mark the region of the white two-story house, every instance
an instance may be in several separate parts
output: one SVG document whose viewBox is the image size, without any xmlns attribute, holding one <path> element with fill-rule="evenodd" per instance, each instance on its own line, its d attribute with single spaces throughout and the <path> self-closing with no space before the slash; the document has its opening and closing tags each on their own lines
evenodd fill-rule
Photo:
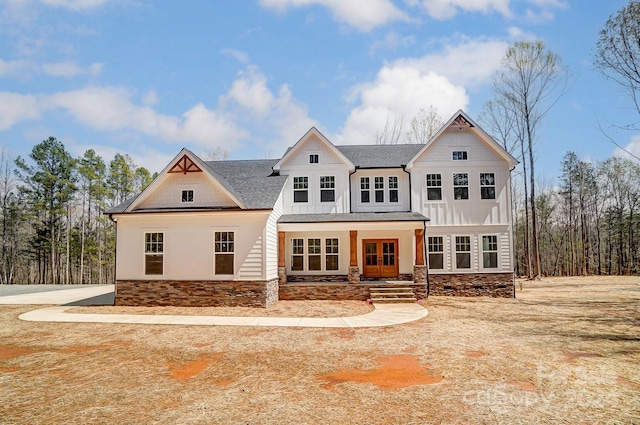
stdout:
<svg viewBox="0 0 640 425">
<path fill-rule="evenodd" d="M 510 173 L 518 162 L 464 113 L 460 110 L 425 144 L 336 146 L 313 127 L 278 160 L 203 161 L 184 148 L 143 192 L 107 213 L 116 224 L 116 305 L 238 305 L 267 306 L 281 299 L 368 299 L 370 287 L 410 286 L 419 299 L 435 295 L 479 295 L 512 297 L 514 289 Z"/>
</svg>

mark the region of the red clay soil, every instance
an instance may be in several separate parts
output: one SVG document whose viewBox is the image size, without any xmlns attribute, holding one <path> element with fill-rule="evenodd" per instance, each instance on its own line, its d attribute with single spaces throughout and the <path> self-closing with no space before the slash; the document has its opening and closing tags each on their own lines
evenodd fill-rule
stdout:
<svg viewBox="0 0 640 425">
<path fill-rule="evenodd" d="M 537 389 L 534 384 L 527 382 L 517 382 L 513 381 L 515 382 L 508 382 L 509 385 L 512 385 L 517 387 L 522 390 L 531 391 L 536 391 Z"/>
<path fill-rule="evenodd" d="M 37 350 L 32 349 L 28 348 L 0 345 L 0 360 L 5 360 L 14 358 L 35 353 Z"/>
<path fill-rule="evenodd" d="M 180 380 L 186 380 L 200 374 L 213 362 L 219 360 L 221 354 L 204 354 L 206 355 L 201 355 L 199 359 L 181 365 L 170 362 L 168 362 L 168 366 L 172 378 Z"/>
<path fill-rule="evenodd" d="M 375 369 L 362 370 L 364 369 L 344 370 L 319 376 L 319 379 L 329 381 L 321 386 L 327 389 L 331 389 L 336 385 L 347 382 L 364 383 L 370 383 L 375 385 L 384 390 L 390 390 L 419 385 L 429 385 L 441 382 L 443 378 L 442 376 L 436 377 L 430 376 L 427 372 L 429 365 L 420 365 L 417 355 L 402 354 L 383 358 L 375 359 L 381 365 Z"/>
<path fill-rule="evenodd" d="M 476 358 L 481 357 L 485 355 L 486 354 L 480 351 L 466 351 L 465 354 L 468 357 Z"/>
<path fill-rule="evenodd" d="M 639 390 L 640 390 L 640 384 L 637 383 L 629 380 L 622 377 L 618 377 L 617 376 L 616 381 L 617 382 L 632 389 Z"/>
</svg>

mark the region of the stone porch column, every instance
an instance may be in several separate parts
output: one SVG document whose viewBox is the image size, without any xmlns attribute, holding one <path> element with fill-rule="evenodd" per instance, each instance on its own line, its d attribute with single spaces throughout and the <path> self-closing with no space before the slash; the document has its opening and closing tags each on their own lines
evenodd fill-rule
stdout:
<svg viewBox="0 0 640 425">
<path fill-rule="evenodd" d="M 422 284 L 427 282 L 427 266 L 425 265 L 424 244 L 424 229 L 415 229 L 415 244 L 416 248 L 415 257 L 415 262 L 413 274 L 413 279 L 414 283 L 418 283 Z"/>
<path fill-rule="evenodd" d="M 350 284 L 356 284 L 360 282 L 360 274 L 358 265 L 357 254 L 357 231 L 353 230 L 350 233 L 350 264 L 348 274 L 348 280 Z"/>
<path fill-rule="evenodd" d="M 286 267 L 285 258 L 285 232 L 278 232 L 278 270 L 279 284 L 282 285 L 287 283 Z"/>
</svg>

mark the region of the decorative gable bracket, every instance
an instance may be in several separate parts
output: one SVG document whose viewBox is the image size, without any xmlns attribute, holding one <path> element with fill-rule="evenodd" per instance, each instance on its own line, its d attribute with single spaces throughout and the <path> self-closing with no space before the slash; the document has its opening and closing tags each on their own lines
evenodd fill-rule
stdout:
<svg viewBox="0 0 640 425">
<path fill-rule="evenodd" d="M 459 128 L 468 128 L 475 127 L 461 114 L 460 114 L 451 122 L 450 127 Z"/>
<path fill-rule="evenodd" d="M 201 168 L 196 165 L 186 154 L 182 156 L 168 172 L 169 173 L 181 173 L 186 174 L 190 172 L 202 172 Z"/>
</svg>

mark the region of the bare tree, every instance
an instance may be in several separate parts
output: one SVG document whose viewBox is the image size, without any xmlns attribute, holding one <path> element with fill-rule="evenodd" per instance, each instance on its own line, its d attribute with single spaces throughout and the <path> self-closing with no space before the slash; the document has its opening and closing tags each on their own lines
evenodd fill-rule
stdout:
<svg viewBox="0 0 640 425">
<path fill-rule="evenodd" d="M 505 56 L 502 61 L 502 69 L 497 72 L 494 78 L 493 90 L 497 100 L 512 114 L 518 133 L 523 135 L 523 140 L 526 144 L 529 158 L 529 169 L 531 216 L 531 256 L 532 270 L 531 277 L 541 276 L 536 209 L 534 146 L 538 126 L 550 109 L 565 92 L 568 76 L 566 67 L 562 66 L 560 57 L 547 49 L 542 41 L 517 42 L 507 49 Z"/>
<path fill-rule="evenodd" d="M 402 117 L 398 118 L 396 115 L 391 121 L 391 117 L 388 115 L 385 121 L 385 124 L 383 130 L 376 133 L 376 144 L 383 145 L 391 145 L 398 144 L 401 138 L 403 131 L 404 118 Z"/>
<path fill-rule="evenodd" d="M 640 1 L 633 0 L 625 7 L 619 10 L 615 16 L 610 16 L 600 34 L 594 59 L 595 68 L 608 78 L 614 81 L 628 91 L 636 109 L 640 115 L 639 95 L 640 91 Z M 632 124 L 629 128 L 636 128 Z"/>
<path fill-rule="evenodd" d="M 410 124 L 410 128 L 406 135 L 407 143 L 420 144 L 426 144 L 432 136 L 436 134 L 444 124 L 444 121 L 438 113 L 434 106 L 430 105 L 427 109 L 421 108 L 418 112 L 412 119 Z"/>
</svg>

